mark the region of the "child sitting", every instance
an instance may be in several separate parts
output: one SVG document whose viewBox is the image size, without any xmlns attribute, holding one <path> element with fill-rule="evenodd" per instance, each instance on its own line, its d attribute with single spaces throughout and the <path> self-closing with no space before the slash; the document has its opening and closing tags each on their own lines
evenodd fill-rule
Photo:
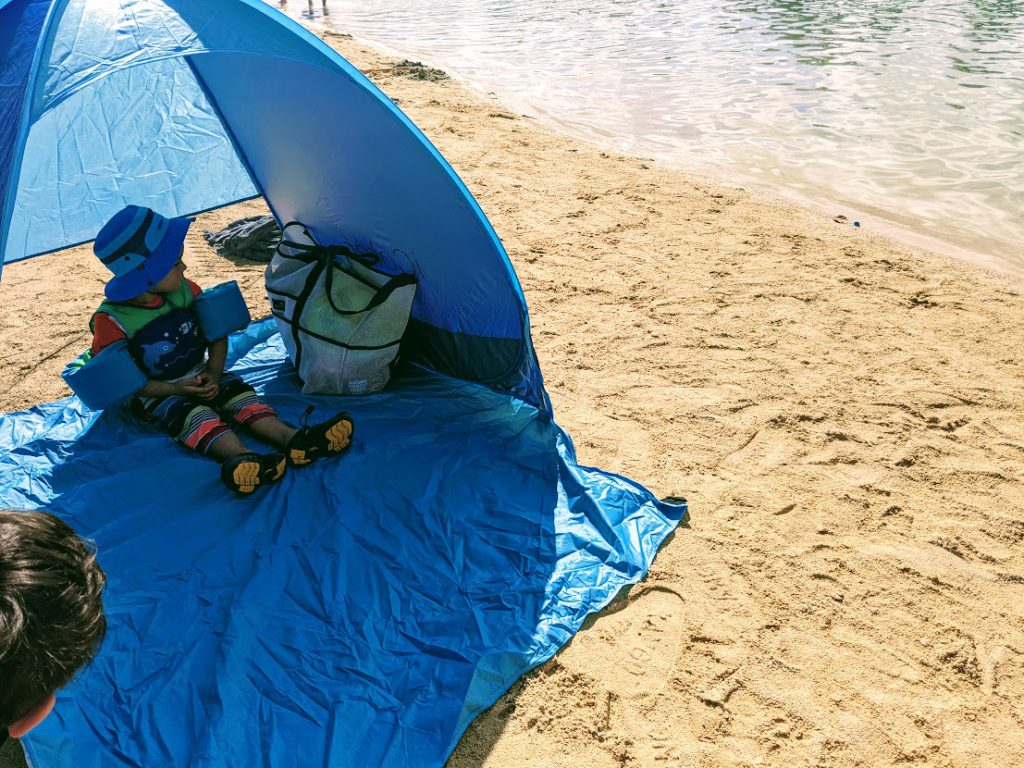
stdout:
<svg viewBox="0 0 1024 768">
<path fill-rule="evenodd" d="M 104 637 L 106 629 L 101 593 L 106 579 L 92 549 L 65 523 L 46 512 L 19 512 L 0 509 L 0 744 L 8 737 L 19 738 L 40 723 L 52 710 L 57 690 L 70 682 L 76 671 L 92 659 Z"/>
<path fill-rule="evenodd" d="M 226 338 L 208 340 L 203 337 L 192 302 L 202 289 L 183 276 L 185 237 L 193 218 L 166 218 L 148 208 L 131 205 L 114 215 L 97 235 L 93 251 L 114 274 L 105 289 L 107 298 L 93 315 L 90 324 L 93 334 L 92 355 L 117 340 L 124 340 L 136 364 L 150 380 L 132 399 L 133 411 L 146 420 L 158 424 L 184 446 L 220 461 L 222 483 L 242 495 L 279 480 L 287 466 L 303 467 L 319 457 L 342 453 L 350 445 L 353 431 L 352 419 L 343 413 L 317 425 L 297 429 L 281 421 L 272 408 L 260 401 L 251 386 L 224 369 L 228 346 Z M 254 452 L 243 443 L 228 424 L 241 426 L 284 452 L 264 454 Z"/>
</svg>

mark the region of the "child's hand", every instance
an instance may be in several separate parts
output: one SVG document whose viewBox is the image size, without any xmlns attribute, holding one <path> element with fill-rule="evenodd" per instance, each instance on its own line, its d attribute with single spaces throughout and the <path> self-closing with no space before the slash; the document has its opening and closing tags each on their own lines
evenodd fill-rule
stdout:
<svg viewBox="0 0 1024 768">
<path fill-rule="evenodd" d="M 207 366 L 202 372 L 197 375 L 196 380 L 203 391 L 198 396 L 202 399 L 211 399 L 219 393 L 219 383 L 223 374 L 214 368 Z"/>
<path fill-rule="evenodd" d="M 203 379 L 202 374 L 192 378 L 180 380 L 174 383 L 175 394 L 202 399 L 210 399 L 218 392 L 219 385 L 211 385 Z"/>
</svg>

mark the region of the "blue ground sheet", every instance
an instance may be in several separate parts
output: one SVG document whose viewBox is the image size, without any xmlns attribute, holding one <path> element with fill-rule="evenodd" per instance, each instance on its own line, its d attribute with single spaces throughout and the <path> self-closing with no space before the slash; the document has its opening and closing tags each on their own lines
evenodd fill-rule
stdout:
<svg viewBox="0 0 1024 768">
<path fill-rule="evenodd" d="M 686 508 L 660 503 L 642 486 L 622 477 L 576 464 L 570 440 L 545 412 L 485 387 L 426 373 L 399 379 L 383 393 L 358 399 L 303 395 L 272 321 L 261 321 L 232 338 L 230 362 L 287 420 L 297 423 L 308 404 L 315 404 L 314 422 L 344 408 L 354 416 L 357 439 L 348 454 L 287 473 L 282 481 L 249 497 L 234 497 L 219 484 L 217 464 L 177 447 L 168 437 L 115 409 L 95 415 L 73 397 L 0 417 L 0 506 L 51 510 L 96 542 L 107 578 L 108 637 L 95 661 L 59 697 L 55 713 L 24 740 L 28 760 L 38 768 L 112 768 L 124 766 L 352 767 L 441 767 L 469 723 L 526 671 L 548 659 L 578 630 L 587 614 L 605 606 L 623 586 L 640 580 Z"/>
</svg>

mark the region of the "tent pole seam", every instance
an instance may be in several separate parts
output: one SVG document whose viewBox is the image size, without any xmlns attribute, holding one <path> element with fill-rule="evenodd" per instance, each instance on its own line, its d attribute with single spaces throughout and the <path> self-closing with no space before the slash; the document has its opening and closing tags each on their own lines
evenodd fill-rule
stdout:
<svg viewBox="0 0 1024 768">
<path fill-rule="evenodd" d="M 36 77 L 44 52 L 50 50 L 52 43 L 53 29 L 55 29 L 54 19 L 59 19 L 70 0 L 54 0 L 47 12 L 29 70 L 22 106 L 21 123 L 15 141 L 4 197 L 0 206 L 0 274 L 6 259 L 6 251 L 17 190 L 27 137 L 31 126 L 31 106 L 34 101 L 37 86 Z"/>
</svg>

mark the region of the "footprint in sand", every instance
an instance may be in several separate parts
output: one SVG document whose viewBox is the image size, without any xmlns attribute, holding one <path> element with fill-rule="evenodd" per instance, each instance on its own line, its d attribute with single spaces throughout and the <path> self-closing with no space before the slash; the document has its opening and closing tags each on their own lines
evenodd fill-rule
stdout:
<svg viewBox="0 0 1024 768">
<path fill-rule="evenodd" d="M 629 697 L 658 691 L 668 682 L 684 648 L 685 616 L 683 599 L 673 591 L 659 587 L 639 587 L 639 594 L 633 594 L 623 608 L 612 613 L 599 616 L 590 628 L 582 632 L 559 656 L 559 662 L 568 669 L 591 674 L 600 668 L 602 680 L 620 696 Z"/>
</svg>

